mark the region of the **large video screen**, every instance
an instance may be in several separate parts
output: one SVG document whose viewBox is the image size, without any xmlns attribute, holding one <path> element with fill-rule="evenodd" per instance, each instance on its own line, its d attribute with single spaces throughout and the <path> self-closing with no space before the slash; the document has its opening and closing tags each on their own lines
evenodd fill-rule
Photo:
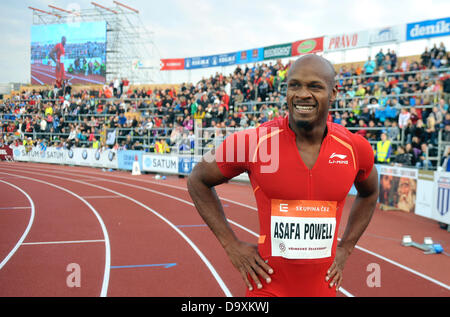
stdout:
<svg viewBox="0 0 450 317">
<path fill-rule="evenodd" d="M 31 83 L 39 85 L 56 85 L 60 87 L 65 83 L 72 84 L 104 84 L 106 76 L 106 21 L 100 22 L 85 22 L 65 24 L 33 25 L 31 31 Z"/>
</svg>

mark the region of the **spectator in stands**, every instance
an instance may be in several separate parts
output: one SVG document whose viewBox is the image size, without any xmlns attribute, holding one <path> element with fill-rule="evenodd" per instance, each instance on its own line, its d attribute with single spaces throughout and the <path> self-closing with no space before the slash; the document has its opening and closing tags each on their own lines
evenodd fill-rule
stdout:
<svg viewBox="0 0 450 317">
<path fill-rule="evenodd" d="M 391 141 L 387 139 L 387 134 L 382 132 L 381 136 L 381 140 L 377 142 L 376 152 L 375 156 L 376 162 L 382 164 L 389 163 L 391 158 L 392 148 Z"/>
<path fill-rule="evenodd" d="M 95 149 L 100 149 L 100 141 L 96 139 L 98 138 L 94 137 L 92 141 L 92 148 Z"/>
<path fill-rule="evenodd" d="M 372 75 L 376 67 L 376 63 L 371 58 L 371 56 L 369 56 L 367 61 L 365 62 L 364 66 L 364 70 L 366 75 Z"/>
<path fill-rule="evenodd" d="M 410 154 L 411 162 L 411 166 L 415 166 L 417 161 L 418 153 L 419 155 L 420 150 L 415 151 L 415 150 L 410 142 L 408 142 L 405 146 L 405 153 Z"/>
<path fill-rule="evenodd" d="M 386 125 L 387 129 L 386 130 L 387 138 L 392 141 L 399 141 L 400 139 L 400 130 L 395 120 L 391 121 L 390 120 L 385 122 L 388 124 Z"/>
<path fill-rule="evenodd" d="M 382 64 L 385 58 L 385 56 L 382 49 L 380 49 L 380 51 L 376 54 L 375 58 L 376 64 L 376 68 L 378 69 L 381 65 L 382 67 Z"/>
<path fill-rule="evenodd" d="M 436 121 L 434 113 L 432 112 L 433 113 L 429 114 L 426 120 L 425 134 L 424 141 L 433 145 L 437 145 L 437 138 L 436 125 Z"/>
<path fill-rule="evenodd" d="M 413 158 L 413 154 L 408 152 L 406 152 L 405 148 L 403 145 L 399 145 L 397 149 L 397 152 L 393 161 L 394 165 L 403 166 L 405 166 L 410 167 L 408 166 L 413 166 L 412 162 Z"/>
<path fill-rule="evenodd" d="M 155 143 L 155 153 L 161 154 L 165 154 L 170 153 L 170 147 L 167 143 L 165 139 L 163 138 L 164 139 L 157 140 Z"/>
<path fill-rule="evenodd" d="M 442 158 L 440 162 L 440 166 L 442 170 L 446 172 L 450 172 L 450 146 L 447 146 Z"/>
<path fill-rule="evenodd" d="M 385 73 L 391 73 L 392 71 L 392 63 L 390 59 L 389 50 L 388 53 L 384 56 L 384 60 L 382 61 L 381 66 Z"/>
<path fill-rule="evenodd" d="M 364 137 L 366 137 L 367 131 L 365 128 L 367 128 L 367 125 L 363 119 L 360 119 L 358 122 L 358 128 L 359 128 L 355 133 L 355 134 L 359 134 Z"/>
<path fill-rule="evenodd" d="M 401 110 L 401 111 L 398 118 L 398 127 L 401 129 L 406 128 L 410 119 L 411 115 L 407 108 L 403 107 Z"/>
<path fill-rule="evenodd" d="M 191 83 L 182 85 L 180 91 L 161 89 L 135 88 L 129 87 L 125 96 L 145 99 L 136 101 L 111 100 L 107 102 L 99 102 L 98 97 L 105 97 L 106 91 L 72 88 L 72 92 L 49 89 L 22 91 L 12 102 L 2 109 L 3 119 L 11 114 L 19 132 L 27 137 L 37 133 L 41 138 L 41 119 L 47 121 L 46 132 L 63 133 L 67 143 L 75 138 L 68 139 L 74 127 L 70 127 L 65 121 L 79 121 L 91 114 L 108 114 L 105 120 L 89 120 L 86 128 L 82 123 L 80 138 L 86 129 L 91 130 L 92 122 L 96 121 L 94 134 L 98 134 L 104 125 L 113 128 L 119 124 L 119 118 L 126 115 L 128 119 L 120 119 L 122 130 L 119 139 L 124 141 L 130 130 L 140 141 L 144 136 L 152 140 L 162 137 L 167 138 L 169 143 L 172 131 L 171 124 L 182 124 L 191 110 L 192 100 L 204 109 L 205 114 L 203 121 L 205 126 L 240 127 L 255 126 L 277 115 L 283 115 L 282 109 L 284 101 L 276 86 L 282 87 L 288 65 L 262 63 L 243 69 L 238 67 L 230 77 L 219 74 L 206 78 L 195 85 Z M 361 70 L 365 76 L 368 68 L 342 66 L 339 76 L 339 93 L 336 105 L 337 109 L 333 114 L 333 120 L 344 125 L 359 127 L 369 140 L 378 141 L 378 130 L 372 130 L 371 127 L 384 127 L 385 121 L 397 122 L 400 129 L 405 129 L 405 141 L 409 143 L 414 142 L 414 146 L 419 149 L 421 144 L 429 139 L 435 140 L 440 130 L 444 139 L 450 137 L 446 122 L 450 123 L 448 111 L 450 75 L 446 74 L 439 76 L 438 72 L 428 73 L 417 72 L 422 65 L 422 59 L 408 63 L 402 63 L 401 70 L 393 61 L 395 52 L 390 50 L 387 55 L 391 65 L 381 72 L 378 68 L 385 58 L 381 50 L 375 57 L 375 68 L 371 77 L 348 78 L 357 75 Z M 273 103 L 253 104 L 246 109 L 238 103 L 255 100 L 257 94 L 259 101 L 263 101 L 259 95 L 259 89 L 265 79 L 267 86 L 266 98 Z M 441 68 L 448 63 L 446 48 L 436 47 L 433 52 L 434 59 L 439 58 Z M 129 116 L 133 112 L 129 109 L 135 109 L 145 117 L 143 121 Z M 430 114 L 421 106 L 439 104 L 437 113 L 434 108 Z M 439 94 L 441 88 L 443 93 L 442 100 L 436 100 L 433 95 L 423 96 L 418 93 Z M 229 95 L 228 110 L 223 91 Z M 434 132 L 429 130 L 433 119 L 429 116 L 434 116 Z M 412 71 L 416 73 L 402 75 L 402 71 Z M 125 85 L 124 78 L 119 86 L 121 91 Z M 368 127 L 364 127 L 359 123 L 362 118 Z M 393 76 L 386 73 L 394 70 L 398 73 Z M 274 80 L 277 74 L 281 80 L 279 84 Z M 47 113 L 49 105 L 53 109 L 51 114 Z M 395 96 L 406 93 L 412 96 Z M 191 114 L 191 121 L 197 112 Z M 46 102 L 47 98 L 57 99 Z M 137 140 L 133 139 L 132 148 Z M 78 145 L 84 141 L 78 139 Z M 426 121 L 426 126 L 419 120 Z M 388 125 L 391 130 L 393 124 Z M 380 56 L 384 57 L 378 62 Z"/>
<path fill-rule="evenodd" d="M 388 53 L 390 58 L 391 64 L 391 70 L 394 71 L 396 70 L 397 66 L 397 55 L 394 50 L 390 50 L 390 52 L 388 48 Z"/>
<path fill-rule="evenodd" d="M 445 124 L 444 129 L 442 135 L 442 141 L 446 142 L 450 142 L 450 124 Z M 450 114 L 447 114 L 446 116 L 450 119 Z"/>
<path fill-rule="evenodd" d="M 425 47 L 425 49 L 423 53 L 422 53 L 420 58 L 421 60 L 421 66 L 423 66 L 425 68 L 429 68 L 431 63 L 431 54 L 428 49 L 428 47 Z"/>
<path fill-rule="evenodd" d="M 203 120 L 205 117 L 206 113 L 203 108 L 202 105 L 198 105 L 197 111 L 195 112 L 193 116 L 194 120 L 201 119 L 199 120 Z"/>
<path fill-rule="evenodd" d="M 425 169 L 430 169 L 432 168 L 432 164 L 430 160 L 429 159 L 428 153 L 429 147 L 427 143 L 422 143 L 421 146 L 421 152 L 418 157 L 418 159 L 416 163 L 416 168 Z"/>
</svg>

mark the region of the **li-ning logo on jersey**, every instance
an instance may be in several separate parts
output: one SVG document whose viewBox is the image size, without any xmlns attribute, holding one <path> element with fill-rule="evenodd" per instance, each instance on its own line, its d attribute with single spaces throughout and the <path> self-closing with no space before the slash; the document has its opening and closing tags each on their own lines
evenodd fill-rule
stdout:
<svg viewBox="0 0 450 317">
<path fill-rule="evenodd" d="M 344 160 L 347 158 L 347 155 L 340 154 L 334 153 L 329 157 L 329 164 L 344 164 L 349 165 L 348 160 Z M 340 160 L 337 160 L 338 159 Z"/>
</svg>

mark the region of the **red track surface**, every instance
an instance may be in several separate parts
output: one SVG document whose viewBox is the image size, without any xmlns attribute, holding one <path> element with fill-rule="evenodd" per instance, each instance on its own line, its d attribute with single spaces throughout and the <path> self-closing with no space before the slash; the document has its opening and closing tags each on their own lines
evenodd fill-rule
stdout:
<svg viewBox="0 0 450 317">
<path fill-rule="evenodd" d="M 55 67 L 47 65 L 39 64 L 31 64 L 31 83 L 34 85 L 44 84 L 48 84 L 52 85 L 56 82 L 55 71 Z M 71 84 L 105 84 L 105 77 L 100 75 L 96 75 L 92 74 L 87 76 L 83 74 L 72 74 L 68 73 L 66 68 L 65 76 Z"/>
<path fill-rule="evenodd" d="M 197 213 L 186 190 L 186 180 L 171 176 L 164 180 L 156 180 L 150 175 L 133 176 L 128 172 L 104 172 L 98 169 L 40 164 L 1 162 L 0 170 L 0 262 L 0 296 L 103 296 L 200 297 L 245 296 L 245 285 L 217 241 Z M 401 236 L 408 234 L 419 243 L 428 235 L 446 251 L 450 248 L 450 234 L 440 228 L 434 221 L 408 213 L 376 210 L 372 221 L 347 263 L 344 273 L 343 291 L 338 296 L 378 297 L 419 296 L 450 297 L 450 257 L 446 254 L 425 255 L 421 250 L 401 246 Z M 217 191 L 223 202 L 227 216 L 239 237 L 257 243 L 258 224 L 254 198 L 250 186 L 242 183 L 229 183 L 218 187 Z M 67 268 L 70 263 L 79 264 L 82 287 L 68 287 L 67 280 L 71 273 Z M 371 263 L 380 267 L 380 287 L 370 287 L 366 281 L 372 272 L 367 269 Z M 353 197 L 348 198 L 338 236 L 343 232 Z"/>
</svg>

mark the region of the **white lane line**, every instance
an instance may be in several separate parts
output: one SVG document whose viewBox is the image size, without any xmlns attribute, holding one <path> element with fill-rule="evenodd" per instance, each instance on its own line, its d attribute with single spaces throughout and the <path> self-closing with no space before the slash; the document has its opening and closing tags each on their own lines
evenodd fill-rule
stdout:
<svg viewBox="0 0 450 317">
<path fill-rule="evenodd" d="M 88 199 L 104 199 L 119 198 L 123 198 L 119 196 L 82 196 L 83 198 Z"/>
<path fill-rule="evenodd" d="M 450 286 L 433 278 L 428 276 L 413 269 L 403 265 L 393 260 L 387 258 L 379 254 L 356 245 L 355 248 L 374 256 L 411 273 L 429 281 L 446 289 L 450 291 Z M 139 179 L 140 182 L 150 183 L 172 188 L 174 188 L 182 190 L 187 191 L 187 188 L 179 186 L 167 184 L 145 180 Z M 236 204 L 246 207 L 253 210 L 257 210 L 257 208 L 249 205 L 242 204 L 233 200 L 223 198 L 219 197 L 220 199 Z M 144 188 L 141 188 L 155 193 L 166 196 L 170 196 L 171 195 L 161 193 Z M 130 180 L 130 178 L 117 175 L 109 175 L 111 176 Z M 243 229 L 244 227 L 230 220 L 229 221 L 233 224 Z M 98 175 L 98 173 L 82 172 L 89 175 Z M 73 175 L 73 173 L 59 171 L 59 173 Z M 256 234 L 245 228 L 246 231 L 254 235 Z M 128 184 L 128 186 L 135 186 L 137 185 Z M 183 199 L 174 198 L 178 200 L 182 200 Z M 193 205 L 192 203 L 188 202 L 188 204 Z M 121 182 L 117 182 L 121 184 Z M 103 180 L 107 181 L 106 179 Z"/>
<path fill-rule="evenodd" d="M 450 290 L 450 286 L 433 278 L 426 275 L 415 270 L 383 256 L 372 251 L 366 249 L 357 245 L 356 244 L 355 248 L 385 261 L 391 264 L 407 271 L 411 273 L 427 280 L 448 290 Z M 187 191 L 187 188 L 179 186 L 157 182 L 143 180 L 139 179 L 140 182 L 150 183 L 172 188 L 180 189 L 181 190 Z M 243 204 L 232 200 L 221 197 L 218 197 L 222 200 L 226 201 L 257 211 L 257 208 L 252 206 Z M 116 175 L 111 175 L 111 176 L 123 178 L 127 178 L 128 177 L 123 177 Z M 84 173 L 92 175 L 93 173 L 86 172 Z"/>
<path fill-rule="evenodd" d="M 21 237 L 13 248 L 3 260 L 0 264 L 0 271 L 4 266 L 14 254 L 22 243 L 28 234 L 30 230 L 34 220 L 35 214 L 35 206 L 33 201 L 29 195 L 23 190 L 17 186 L 15 185 L 2 180 L 0 180 L 0 182 L 1 182 L 10 186 L 18 190 L 23 194 L 24 194 L 30 203 L 31 213 L 29 221 L 27 226 L 24 232 Z"/>
<path fill-rule="evenodd" d="M 103 179 L 103 181 L 105 181 L 115 183 L 126 186 L 135 188 L 154 193 L 159 195 L 164 196 L 170 199 L 176 200 L 191 206 L 195 208 L 195 206 L 193 203 L 178 197 L 174 196 L 147 188 L 132 184 L 116 181 L 107 179 Z M 232 224 L 254 236 L 258 238 L 259 234 L 251 230 L 228 218 L 226 219 Z M 349 297 L 354 297 L 351 293 L 340 287 L 339 291 L 340 291 L 345 295 Z M 65 172 L 63 173 L 67 174 L 72 175 L 71 173 Z M 253 209 L 257 210 L 256 208 L 248 206 L 249 207 Z M 233 201 L 229 201 L 233 203 L 235 202 Z"/>
<path fill-rule="evenodd" d="M 102 239 L 100 240 L 83 240 L 65 241 L 59 241 L 41 242 L 30 242 L 22 243 L 22 245 L 41 245 L 60 244 L 72 244 L 85 243 L 89 243 L 104 242 L 106 241 Z"/>
<path fill-rule="evenodd" d="M 16 210 L 25 209 L 29 209 L 32 207 L 0 207 L 0 210 Z"/>
<path fill-rule="evenodd" d="M 108 286 L 110 273 L 110 244 L 108 234 L 105 226 L 100 216 L 90 203 L 75 193 L 63 187 L 37 179 L 23 176 L 19 175 L 14 175 L 17 177 L 34 181 L 48 185 L 66 192 L 72 195 L 80 200 L 88 206 L 97 218 L 100 224 L 105 239 L 105 263 L 104 276 L 100 296 L 102 297 L 106 297 L 107 293 Z M 0 172 L 0 174 L 13 175 L 8 173 Z M 8 169 L 9 172 L 14 169 Z"/>
<path fill-rule="evenodd" d="M 136 185 L 120 182 L 112 180 L 102 179 L 105 181 L 136 188 L 147 191 L 173 199 L 189 205 L 195 208 L 195 205 L 191 202 L 185 200 L 181 198 L 176 197 L 169 194 L 162 193 L 154 190 Z M 226 219 L 232 224 L 238 227 L 254 236 L 258 238 L 259 236 L 260 235 L 247 228 L 232 220 L 228 218 Z M 344 288 L 340 287 L 339 291 L 340 291 L 345 295 L 349 297 L 354 297 L 351 293 L 345 290 Z M 64 172 L 59 172 L 62 174 L 66 174 L 73 175 L 72 173 Z M 60 178 L 62 177 L 54 176 L 50 176 L 53 177 Z M 90 185 L 98 187 L 97 185 L 88 184 Z M 257 208 L 251 207 L 252 208 L 256 209 Z M 75 180 L 70 179 L 73 181 Z"/>
<path fill-rule="evenodd" d="M 408 267 L 394 261 L 371 251 L 358 246 L 355 246 L 355 248 L 379 258 L 385 261 L 403 269 L 416 275 L 425 279 L 442 287 L 448 290 L 450 290 L 450 286 L 443 283 L 437 280 Z"/>
<path fill-rule="evenodd" d="M 231 293 L 226 285 L 215 269 L 206 257 L 196 245 L 179 229 L 171 222 L 163 216 L 151 208 L 140 202 L 130 197 L 105 187 L 76 180 L 52 175 L 27 171 L 21 169 L 15 171 L 34 174 L 60 179 L 67 180 L 74 182 L 83 184 L 101 189 L 122 197 L 128 199 L 152 213 L 162 220 L 167 224 L 181 236 L 191 247 L 197 254 L 205 264 L 212 274 L 227 297 L 232 297 Z M 18 176 L 19 177 L 27 178 L 28 177 Z M 0 173 L 7 174 L 7 173 L 0 172 Z"/>
</svg>

